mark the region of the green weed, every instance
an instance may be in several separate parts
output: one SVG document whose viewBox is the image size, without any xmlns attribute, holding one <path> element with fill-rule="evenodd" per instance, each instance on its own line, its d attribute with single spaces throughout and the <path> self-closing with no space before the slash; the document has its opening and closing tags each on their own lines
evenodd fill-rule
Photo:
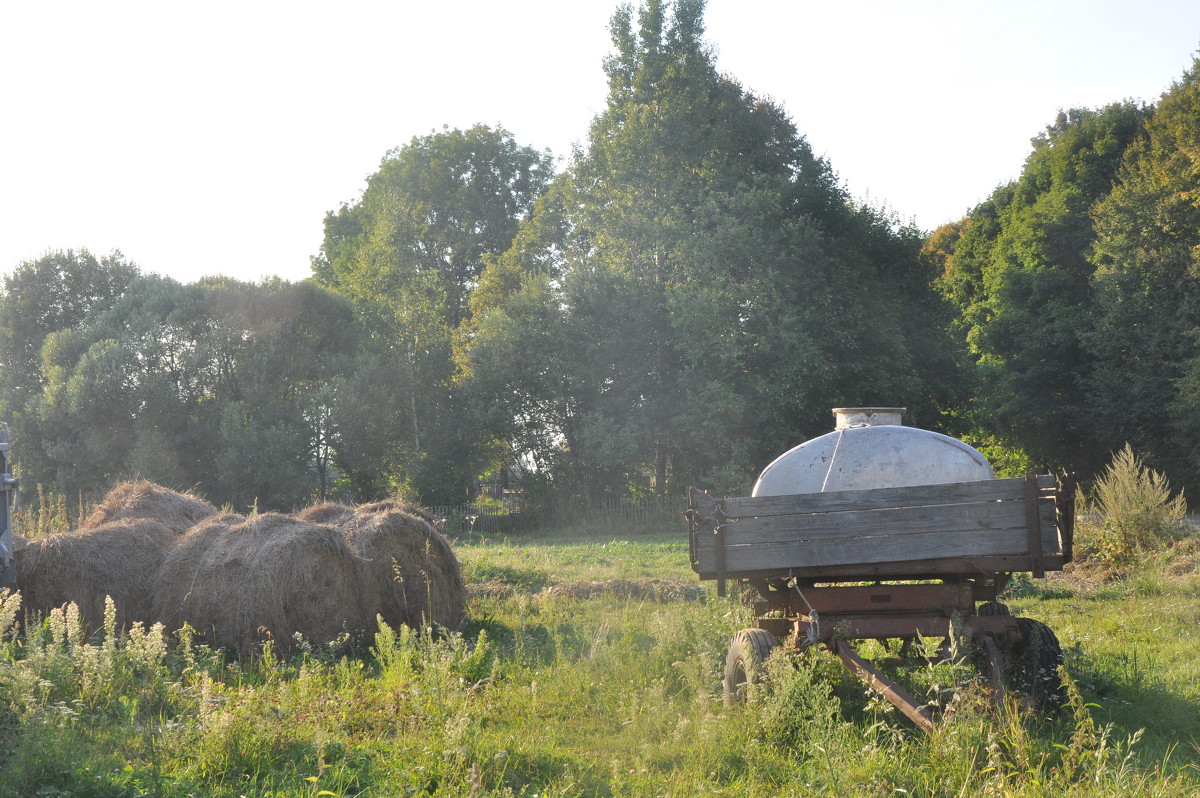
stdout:
<svg viewBox="0 0 1200 798">
<path fill-rule="evenodd" d="M 1200 628 L 1195 577 L 1165 580 L 1152 590 L 1125 582 L 1099 589 L 1023 589 L 1009 601 L 1014 611 L 1053 626 L 1066 648 L 1066 708 L 1053 720 L 1016 698 L 998 710 L 970 657 L 933 664 L 926 646 L 903 652 L 864 642 L 859 650 L 930 706 L 938 722 L 932 734 L 921 733 L 822 652 L 778 653 L 768 662 L 768 678 L 744 706 L 726 709 L 721 698 L 721 672 L 730 636 L 749 622 L 745 606 L 707 593 L 630 592 L 627 584 L 641 579 L 683 585 L 692 580 L 684 543 L 665 539 L 579 540 L 555 538 L 472 544 L 459 549 L 468 573 L 513 581 L 522 589 L 472 598 L 470 623 L 460 632 L 383 626 L 363 650 L 307 645 L 285 661 L 270 647 L 242 662 L 197 644 L 186 628 L 170 639 L 159 629 L 117 630 L 114 616 L 91 638 L 84 638 L 76 610 L 58 610 L 0 638 L 0 798 L 29 795 L 174 796 L 698 796 L 821 795 L 874 796 L 1191 796 L 1200 790 Z M 19 618 L 16 595 L 0 599 L 0 628 Z M 561 588 L 587 582 L 588 591 Z"/>
</svg>

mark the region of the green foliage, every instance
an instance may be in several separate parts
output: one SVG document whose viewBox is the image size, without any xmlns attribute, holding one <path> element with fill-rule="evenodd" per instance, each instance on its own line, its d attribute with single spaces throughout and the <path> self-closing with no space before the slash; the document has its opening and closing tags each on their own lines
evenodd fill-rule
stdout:
<svg viewBox="0 0 1200 798">
<path fill-rule="evenodd" d="M 845 730 L 840 704 L 832 690 L 836 677 L 817 650 L 810 650 L 799 656 L 793 656 L 782 647 L 769 659 L 765 681 L 766 694 L 763 698 L 759 716 L 765 738 L 772 743 L 786 746 L 797 752 L 803 752 L 829 743 Z"/>
<path fill-rule="evenodd" d="M 984 455 L 997 477 L 1001 478 L 1024 477 L 1037 471 L 1036 465 L 1030 455 L 1021 446 L 999 439 L 995 436 L 981 430 L 975 430 L 964 435 L 963 439 Z"/>
<path fill-rule="evenodd" d="M 1154 463 L 1170 471 L 1182 485 L 1195 485 L 1198 476 L 1196 455 L 1200 439 L 1195 410 L 1196 327 L 1200 321 L 1200 294 L 1196 268 L 1200 235 L 1198 130 L 1200 126 L 1200 75 L 1194 65 L 1161 99 L 1146 126 L 1146 136 L 1126 153 L 1117 187 L 1096 209 L 1096 323 L 1088 345 L 1101 365 L 1087 387 L 1108 431 L 1107 449 L 1113 450 L 1127 440 Z"/>
<path fill-rule="evenodd" d="M 1110 464 L 1096 482 L 1093 490 L 1095 510 L 1084 515 L 1097 519 L 1085 524 L 1079 545 L 1090 555 L 1112 567 L 1131 565 L 1151 554 L 1161 551 L 1183 535 L 1188 528 L 1186 502 L 1182 494 L 1173 496 L 1167 476 L 1148 467 L 1127 443 L 1113 458 Z"/>
<path fill-rule="evenodd" d="M 881 213 L 851 204 L 828 164 L 817 158 L 782 109 L 719 72 L 703 35 L 703 2 L 654 2 L 618 11 L 610 26 L 615 50 L 605 63 L 610 88 L 606 109 L 593 120 L 588 142 L 524 223 L 512 249 L 483 272 L 476 333 L 464 356 L 464 387 L 479 399 L 489 431 L 509 445 L 513 464 L 532 464 L 522 476 L 527 491 L 542 491 L 569 505 L 630 493 L 677 494 L 690 483 L 722 491 L 740 487 L 788 442 L 828 430 L 831 405 L 893 403 L 902 395 L 917 420 L 933 425 L 960 385 L 944 309 L 927 287 L 934 274 L 920 256 L 920 236 Z"/>
<path fill-rule="evenodd" d="M 351 300 L 369 336 L 360 363 L 367 374 L 354 373 L 341 397 L 339 434 L 344 443 L 333 452 L 356 497 L 373 498 L 384 487 L 405 489 L 406 495 L 429 504 L 455 504 L 466 500 L 469 482 L 494 464 L 490 440 L 454 382 L 456 345 L 469 338 L 474 327 L 472 294 L 486 265 L 511 246 L 519 221 L 542 192 L 550 176 L 550 156 L 517 144 L 509 132 L 479 125 L 466 130 L 445 130 L 418 138 L 388 153 L 358 202 L 327 215 L 322 255 L 314 260 L 315 279 Z"/>
<path fill-rule="evenodd" d="M 937 286 L 959 308 L 957 325 L 975 357 L 979 396 L 972 420 L 990 434 L 1013 441 L 1044 468 L 1067 467 L 1090 472 L 1100 467 L 1099 434 L 1083 387 L 1095 365 L 1088 349 L 1094 294 L 1090 256 L 1095 235 L 1091 210 L 1113 190 L 1124 153 L 1142 134 L 1148 111 L 1128 102 L 1098 110 L 1076 109 L 1063 113 L 1035 141 L 1019 180 L 999 188 L 962 222 L 947 226 L 932 236 L 925 249 L 943 267 Z"/>
<path fill-rule="evenodd" d="M 1200 734 L 1193 576 L 1165 584 L 1152 596 L 1122 585 L 1043 598 L 1032 592 L 1012 601 L 1013 611 L 1046 619 L 1071 646 L 1067 651 L 1067 705 L 1057 721 L 1040 720 L 1016 700 L 997 715 L 969 663 L 930 665 L 918 654 L 900 660 L 868 642 L 861 647 L 891 676 L 945 708 L 933 734 L 920 734 L 822 652 L 771 658 L 768 679 L 747 706 L 725 710 L 720 698 L 720 670 L 731 634 L 746 625 L 746 609 L 709 592 L 622 597 L 615 588 L 650 571 L 656 578 L 695 586 L 683 541 L 608 539 L 600 543 L 556 538 L 464 545 L 458 551 L 469 572 L 489 567 L 496 575 L 536 566 L 555 577 L 507 595 L 475 593 L 468 628 L 454 634 L 383 626 L 362 658 L 304 649 L 293 659 L 239 663 L 195 644 L 186 629 L 168 645 L 159 630 L 115 631 L 115 616 L 88 640 L 70 608 L 30 622 L 22 634 L 0 638 L 0 796 L 71 794 L 104 796 L 375 795 L 704 795 L 749 796 L 766 794 L 1056 796 L 1192 796 L 1199 788 L 1196 751 L 1177 743 Z M 0 600 L 0 626 L 15 613 L 15 596 Z M 565 588 L 581 579 L 603 586 L 586 594 Z"/>
<path fill-rule="evenodd" d="M 21 412 L 7 419 L 14 430 L 14 453 L 26 484 L 41 484 L 53 494 L 97 498 L 119 480 L 140 475 L 181 490 L 198 486 L 215 501 L 245 507 L 259 499 L 264 507 L 287 510 L 318 494 L 328 480 L 330 450 L 335 444 L 335 389 L 360 341 L 349 303 L 317 285 L 266 281 L 256 286 L 218 278 L 187 286 L 156 276 L 134 277 L 122 285 L 121 293 L 81 309 L 41 338 L 38 389 L 25 398 Z M 7 305 L 20 305 L 31 290 L 26 280 L 8 281 Z M 40 275 L 37 264 L 25 267 Z"/>
</svg>

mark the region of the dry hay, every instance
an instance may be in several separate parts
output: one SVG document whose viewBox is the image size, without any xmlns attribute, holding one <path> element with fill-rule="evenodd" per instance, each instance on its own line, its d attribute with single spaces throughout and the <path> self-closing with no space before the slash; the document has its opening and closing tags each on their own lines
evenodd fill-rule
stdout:
<svg viewBox="0 0 1200 798">
<path fill-rule="evenodd" d="M 78 604 L 84 625 L 94 630 L 103 627 L 106 596 L 111 596 L 116 606 L 118 627 L 126 628 L 135 621 L 153 622 L 151 594 L 155 574 L 178 538 L 176 531 L 160 521 L 151 519 L 125 519 L 23 542 L 15 551 L 17 582 L 26 611 L 44 613 L 70 602 Z"/>
<path fill-rule="evenodd" d="M 214 516 L 196 525 L 180 540 L 163 563 L 154 595 L 155 612 L 169 629 L 180 629 L 186 622 L 211 645 L 253 651 L 264 639 L 273 638 L 277 651 L 286 655 L 294 650 L 296 633 L 318 647 L 346 633 L 362 632 L 366 615 L 359 584 L 361 564 L 336 528 L 270 512 L 248 519 L 233 515 Z"/>
<path fill-rule="evenodd" d="M 354 511 L 363 514 L 390 513 L 401 513 L 413 516 L 436 526 L 436 521 L 426 509 L 401 499 L 392 498 L 357 506 Z"/>
<path fill-rule="evenodd" d="M 181 535 L 198 522 L 218 513 L 217 508 L 200 497 L 187 493 L 177 492 L 145 480 L 122 482 L 113 488 L 80 525 L 81 529 L 95 528 L 114 521 L 126 519 L 154 519 Z"/>
<path fill-rule="evenodd" d="M 451 628 L 459 627 L 466 614 L 466 592 L 460 565 L 447 540 L 437 529 L 429 515 L 413 505 L 397 500 L 391 500 L 358 506 L 353 516 L 339 524 L 347 543 L 364 561 L 363 591 L 369 611 L 378 613 L 391 626 L 402 624 L 415 628 L 433 624 Z"/>
<path fill-rule="evenodd" d="M 473 600 L 480 599 L 507 599 L 522 593 L 528 595 L 529 591 L 523 591 L 511 583 L 501 579 L 494 579 L 480 582 L 473 582 L 466 587 L 469 599 Z"/>
<path fill-rule="evenodd" d="M 296 515 L 298 519 L 312 523 L 325 524 L 336 526 L 346 521 L 354 515 L 354 508 L 336 503 L 325 502 L 304 509 Z"/>
</svg>

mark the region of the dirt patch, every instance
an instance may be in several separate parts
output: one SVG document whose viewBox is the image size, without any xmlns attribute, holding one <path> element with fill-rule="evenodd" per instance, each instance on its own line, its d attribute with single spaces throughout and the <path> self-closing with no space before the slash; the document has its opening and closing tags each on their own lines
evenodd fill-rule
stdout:
<svg viewBox="0 0 1200 798">
<path fill-rule="evenodd" d="M 532 594 L 550 597 L 572 599 L 587 599 L 599 597 L 613 597 L 625 599 L 645 600 L 661 603 L 704 600 L 707 591 L 701 585 L 662 579 L 635 579 L 581 580 L 551 584 Z M 528 592 L 504 580 L 490 580 L 486 582 L 472 584 L 468 588 L 471 598 L 505 598 Z"/>
</svg>

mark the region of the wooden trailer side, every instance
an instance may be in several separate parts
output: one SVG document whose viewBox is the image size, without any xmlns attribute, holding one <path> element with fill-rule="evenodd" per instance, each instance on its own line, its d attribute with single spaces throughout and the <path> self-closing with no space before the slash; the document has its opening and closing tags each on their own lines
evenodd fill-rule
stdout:
<svg viewBox="0 0 1200 798">
<path fill-rule="evenodd" d="M 813 579 L 845 580 L 856 577 L 881 579 L 1004 571 L 1031 571 L 1040 576 L 1047 570 L 1059 570 L 1070 555 L 1070 532 L 1061 525 L 1057 505 L 1061 503 L 1053 476 L 785 496 L 718 499 L 693 489 L 689 495 L 693 568 L 704 578 L 716 579 L 788 575 Z"/>
</svg>

